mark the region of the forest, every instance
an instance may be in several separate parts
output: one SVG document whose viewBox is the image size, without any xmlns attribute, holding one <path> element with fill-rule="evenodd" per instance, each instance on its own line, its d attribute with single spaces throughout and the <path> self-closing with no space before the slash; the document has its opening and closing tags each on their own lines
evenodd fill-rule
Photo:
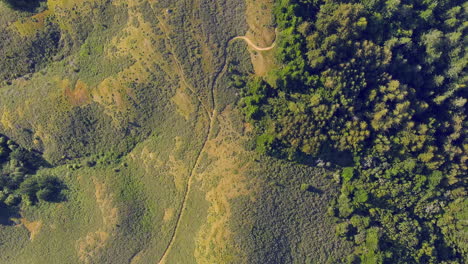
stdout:
<svg viewBox="0 0 468 264">
<path fill-rule="evenodd" d="M 347 257 L 346 263 L 466 263 L 468 259 L 468 204 L 466 188 L 468 160 L 467 119 L 467 32 L 468 2 L 461 0 L 367 0 L 363 1 L 341 0 L 278 0 L 274 10 L 279 33 L 276 56 L 281 66 L 269 72 L 267 77 L 244 76 L 236 85 L 243 91 L 240 105 L 247 121 L 256 126 L 256 150 L 277 158 L 313 165 L 326 161 L 341 170 L 339 197 L 330 204 L 329 212 L 337 221 L 336 234 L 354 245 L 353 253 Z"/>
</svg>

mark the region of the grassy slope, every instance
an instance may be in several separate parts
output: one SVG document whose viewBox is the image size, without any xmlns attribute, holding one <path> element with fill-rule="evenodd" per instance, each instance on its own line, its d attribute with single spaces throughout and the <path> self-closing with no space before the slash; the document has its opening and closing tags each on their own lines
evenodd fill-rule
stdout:
<svg viewBox="0 0 468 264">
<path fill-rule="evenodd" d="M 42 204 L 37 208 L 24 210 L 25 225 L 1 226 L 0 263 L 155 263 L 166 249 L 177 221 L 189 176 L 193 177 L 191 188 L 186 197 L 187 210 L 183 212 L 172 248 L 167 254 L 167 263 L 305 263 L 324 263 L 330 256 L 342 254 L 342 245 L 334 238 L 331 220 L 325 216 L 327 202 L 335 192 L 330 180 L 324 177 L 328 172 L 262 158 L 249 149 L 249 128 L 245 127 L 235 106 L 236 91 L 229 87 L 227 75 L 222 72 L 224 64 L 237 61 L 244 72 L 251 71 L 250 60 L 243 42 L 228 43 L 229 38 L 246 33 L 245 6 L 235 1 L 165 1 L 158 3 L 142 1 L 115 1 L 111 4 L 101 1 L 69 1 L 49 0 L 49 6 L 55 15 L 54 22 L 60 26 L 62 34 L 61 48 L 56 59 L 29 76 L 19 78 L 0 87 L 0 132 L 7 134 L 27 146 L 42 150 L 48 159 L 61 165 L 48 171 L 66 180 L 69 187 L 67 202 L 59 204 Z M 214 106 L 217 111 L 211 132 L 193 174 L 190 173 L 206 138 L 210 112 Z M 303 193 L 299 189 L 301 183 L 310 183 L 322 190 L 322 194 Z M 86 167 L 86 161 L 98 161 L 95 167 Z M 80 169 L 70 169 L 69 164 L 82 164 Z M 123 151 L 125 155 L 119 158 L 115 154 Z M 0 7 L 2 15 L 8 11 Z"/>
</svg>

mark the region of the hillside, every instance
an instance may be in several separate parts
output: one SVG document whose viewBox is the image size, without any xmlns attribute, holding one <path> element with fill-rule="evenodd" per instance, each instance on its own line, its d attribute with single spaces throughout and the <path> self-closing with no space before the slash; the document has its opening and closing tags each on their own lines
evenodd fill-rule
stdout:
<svg viewBox="0 0 468 264">
<path fill-rule="evenodd" d="M 462 263 L 466 258 L 466 146 L 466 24 L 467 4 L 463 0 L 432 5 L 422 1 L 184 0 L 43 0 L 0 0 L 0 185 L 0 263 L 130 263 Z M 409 22 L 406 13 L 423 14 L 431 6 L 433 16 Z M 446 56 L 442 44 L 433 39 L 447 39 Z M 398 8 L 406 10 L 405 16 L 396 15 Z M 387 23 L 389 28 L 376 26 Z"/>
<path fill-rule="evenodd" d="M 337 192 L 331 181 L 321 176 L 332 172 L 281 162 L 258 156 L 251 148 L 251 129 L 244 121 L 236 105 L 239 92 L 229 84 L 231 67 L 245 74 L 253 73 L 251 58 L 259 68 L 269 67 L 275 40 L 275 33 L 271 11 L 272 2 L 265 1 L 260 8 L 255 2 L 224 1 L 60 1 L 45 2 L 32 13 L 13 10 L 1 5 L 2 57 L 11 59 L 2 61 L 2 86 L 0 90 L 0 131 L 26 148 L 39 152 L 53 166 L 39 170 L 64 180 L 67 186 L 65 203 L 40 203 L 33 207 L 23 207 L 16 224 L 1 226 L 1 262 L 19 263 L 251 263 L 305 261 L 339 258 L 347 249 L 335 235 L 332 221 L 325 214 L 328 201 Z M 302 193 L 299 186 L 305 182 L 316 185 L 323 194 Z"/>
</svg>

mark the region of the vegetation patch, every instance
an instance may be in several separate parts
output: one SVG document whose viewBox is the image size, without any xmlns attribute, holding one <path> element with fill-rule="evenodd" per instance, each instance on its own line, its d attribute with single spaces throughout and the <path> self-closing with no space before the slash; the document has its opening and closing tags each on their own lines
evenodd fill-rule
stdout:
<svg viewBox="0 0 468 264">
<path fill-rule="evenodd" d="M 274 13 L 280 31 L 276 56 L 281 65 L 270 72 L 270 78 L 244 77 L 245 88 L 240 104 L 248 121 L 255 125 L 257 133 L 257 150 L 268 155 L 310 165 L 344 167 L 340 180 L 342 192 L 329 211 L 338 219 L 337 234 L 354 243 L 356 251 L 345 261 L 352 263 L 462 263 L 466 255 L 461 249 L 462 239 L 455 246 L 451 237 L 443 235 L 443 225 L 434 224 L 452 210 L 450 204 L 461 202 L 459 194 L 467 192 L 463 184 L 466 172 L 466 133 L 462 133 L 466 123 L 466 46 L 461 37 L 465 32 L 466 2 L 435 3 L 412 1 L 376 1 L 361 3 L 346 1 L 321 1 L 281 0 L 276 3 Z"/>
<path fill-rule="evenodd" d="M 21 218 L 20 220 L 24 227 L 28 230 L 30 234 L 29 238 L 32 242 L 34 239 L 40 231 L 42 227 L 43 224 L 42 221 L 31 221 L 31 222 L 24 218 Z"/>
<path fill-rule="evenodd" d="M 0 207 L 7 208 L 8 215 L 1 215 L 7 222 L 9 217 L 14 216 L 14 211 L 19 210 L 21 206 L 31 206 L 36 204 L 40 201 L 53 202 L 58 202 L 63 199 L 62 190 L 66 186 L 57 178 L 52 176 L 36 174 L 40 166 L 48 166 L 47 162 L 39 155 L 31 151 L 28 151 L 17 144 L 13 141 L 2 135 L 0 135 L 0 199 Z"/>
<path fill-rule="evenodd" d="M 197 261 L 204 263 L 237 263 L 246 261 L 245 253 L 241 252 L 239 248 L 232 244 L 234 230 L 231 231 L 230 222 L 234 221 L 231 203 L 233 199 L 245 196 L 252 196 L 251 191 L 246 188 L 247 182 L 245 174 L 248 170 L 249 164 L 242 158 L 246 156 L 245 150 L 235 142 L 244 140 L 232 124 L 233 110 L 228 108 L 217 116 L 218 121 L 221 129 L 215 138 L 210 139 L 207 144 L 206 152 L 212 161 L 209 164 L 197 177 L 198 181 L 202 182 L 202 188 L 207 190 L 205 198 L 210 204 L 205 224 L 201 228 L 197 236 L 197 247 L 194 253 Z"/>
</svg>

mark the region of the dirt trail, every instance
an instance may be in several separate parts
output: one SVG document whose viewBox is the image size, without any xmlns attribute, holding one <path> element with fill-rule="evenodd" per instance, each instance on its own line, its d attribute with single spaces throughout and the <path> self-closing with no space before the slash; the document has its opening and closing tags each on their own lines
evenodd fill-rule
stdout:
<svg viewBox="0 0 468 264">
<path fill-rule="evenodd" d="M 193 93 L 196 98 L 203 106 L 210 120 L 207 133 L 205 136 L 203 144 L 198 153 L 194 166 L 191 168 L 187 183 L 185 187 L 183 200 L 181 206 L 176 215 L 176 223 L 172 233 L 170 241 L 163 253 L 160 259 L 157 263 L 160 264 L 166 263 L 166 259 L 176 240 L 184 211 L 186 210 L 187 204 L 187 199 L 190 193 L 195 172 L 201 161 L 202 156 L 212 132 L 214 124 L 217 115 L 215 98 L 216 88 L 218 81 L 225 73 L 227 69 L 227 54 L 225 54 L 223 64 L 220 71 L 217 72 L 213 81 L 211 89 L 211 97 L 213 106 L 213 110 L 209 111 L 207 106 L 203 102 L 199 96 L 195 92 L 187 83 L 180 62 L 173 51 L 172 54 L 180 71 L 181 78 L 184 83 Z M 226 53 L 229 44 L 233 41 L 239 39 L 245 40 L 247 44 L 257 51 L 267 51 L 273 49 L 276 44 L 276 38 L 271 46 L 263 48 L 256 46 L 247 36 L 237 36 L 226 42 L 224 49 Z M 165 25 L 161 19 L 157 18 L 159 21 L 164 32 L 173 50 L 172 41 L 167 33 Z M 274 33 L 277 33 L 276 29 Z"/>
<path fill-rule="evenodd" d="M 238 39 L 242 39 L 243 40 L 252 48 L 257 51 L 268 51 L 273 49 L 276 45 L 276 38 L 275 41 L 268 47 L 263 47 L 263 48 L 258 46 L 251 41 L 248 37 L 244 36 L 239 36 L 232 38 L 231 41 Z M 275 29 L 275 34 L 277 39 L 277 29 Z"/>
<path fill-rule="evenodd" d="M 204 109 L 209 118 L 210 122 L 202 146 L 197 154 L 196 161 L 193 167 L 191 168 L 187 183 L 185 187 L 184 194 L 181 206 L 177 212 L 176 219 L 176 223 L 172 233 L 170 241 L 163 253 L 158 263 L 165 263 L 167 257 L 176 240 L 177 235 L 183 213 L 185 211 L 187 203 L 187 197 L 189 196 L 195 171 L 199 164 L 202 158 L 202 154 L 205 148 L 212 131 L 213 124 L 215 121 L 216 110 L 214 90 L 215 90 L 216 78 L 213 84 L 211 93 L 213 106 L 213 110 L 211 112 L 209 108 L 197 94 L 194 89 L 190 86 L 186 80 L 183 70 L 182 66 L 179 61 L 174 50 L 172 42 L 167 32 L 167 28 L 161 18 L 157 18 L 165 35 L 168 40 L 171 47 L 172 51 L 173 58 L 177 65 L 181 78 L 183 82 L 192 92 Z"/>
</svg>

